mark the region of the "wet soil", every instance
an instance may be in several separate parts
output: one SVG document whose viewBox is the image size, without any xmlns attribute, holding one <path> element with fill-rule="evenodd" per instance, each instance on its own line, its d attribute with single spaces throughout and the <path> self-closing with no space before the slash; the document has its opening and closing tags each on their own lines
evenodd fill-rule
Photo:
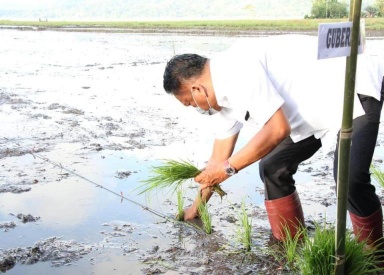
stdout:
<svg viewBox="0 0 384 275">
<path fill-rule="evenodd" d="M 201 229 L 201 221 L 197 220 L 188 223 L 178 222 L 173 219 L 177 210 L 175 194 L 164 191 L 145 196 L 137 193 L 140 182 L 148 177 L 149 168 L 165 158 L 186 158 L 202 166 L 209 155 L 212 142 L 208 122 L 194 111 L 184 107 L 162 91 L 161 80 L 165 61 L 175 52 L 197 50 L 207 54 L 227 47 L 236 37 L 220 36 L 214 38 L 201 36 L 123 34 L 119 33 L 53 32 L 35 32 L 1 29 L 2 41 L 0 48 L 0 122 L 2 130 L 0 134 L 0 271 L 10 274 L 105 274 L 110 271 L 116 274 L 289 274 L 290 270 L 270 253 L 277 245 L 271 237 L 263 200 L 263 187 L 258 176 L 257 163 L 246 169 L 222 185 L 228 195 L 221 200 L 215 195 L 210 202 L 209 207 L 213 222 L 213 234 L 205 234 Z M 320 152 L 303 164 L 297 174 L 297 186 L 304 209 L 306 222 L 309 229 L 316 223 L 326 222 L 333 223 L 335 219 L 335 190 L 332 174 L 332 152 Z M 236 240 L 236 229 L 239 223 L 238 216 L 242 201 L 246 201 L 247 211 L 253 222 L 252 250 L 247 253 Z M 384 138 L 381 129 L 373 164 L 382 166 Z M 191 182 L 185 185 L 185 204 L 189 206 L 197 192 L 197 185 Z M 253 134 L 252 130 L 244 130 L 239 141 L 239 148 Z M 378 186 L 378 193 L 382 199 L 383 194 Z"/>
</svg>

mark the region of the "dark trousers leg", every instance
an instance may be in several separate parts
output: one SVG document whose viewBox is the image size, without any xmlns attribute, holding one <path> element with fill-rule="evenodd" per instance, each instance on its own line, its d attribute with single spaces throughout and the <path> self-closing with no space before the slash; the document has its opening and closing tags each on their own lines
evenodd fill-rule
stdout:
<svg viewBox="0 0 384 275">
<path fill-rule="evenodd" d="M 381 112 L 383 101 L 379 101 L 371 97 L 359 95 L 360 100 L 366 113 L 366 114 L 353 120 L 353 127 L 351 148 L 350 155 L 349 190 L 348 191 L 348 210 L 352 213 L 363 218 L 369 216 L 377 210 L 381 205 L 380 201 L 375 192 L 375 188 L 371 183 L 370 171 L 369 169 L 371 164 L 374 151 L 376 144 L 378 134 Z M 337 144 L 334 161 L 334 174 L 335 180 L 337 179 L 338 159 L 338 144 Z M 382 88 L 382 93 L 384 92 Z"/>
<path fill-rule="evenodd" d="M 289 136 L 282 142 L 271 152 L 260 161 L 259 166 L 259 171 L 261 179 L 265 186 L 265 200 L 275 200 L 292 194 L 296 190 L 295 181 L 292 176 L 297 172 L 298 166 L 301 162 L 311 157 L 321 146 L 321 141 L 313 136 L 296 143 L 295 144 Z"/>
</svg>

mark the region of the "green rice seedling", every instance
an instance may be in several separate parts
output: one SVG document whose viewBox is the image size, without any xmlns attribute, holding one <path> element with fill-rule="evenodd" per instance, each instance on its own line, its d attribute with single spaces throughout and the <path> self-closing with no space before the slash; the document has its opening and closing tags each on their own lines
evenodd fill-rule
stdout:
<svg viewBox="0 0 384 275">
<path fill-rule="evenodd" d="M 383 173 L 380 169 L 373 166 L 371 166 L 372 176 L 383 188 L 384 186 L 384 171 Z"/>
<path fill-rule="evenodd" d="M 236 237 L 239 243 L 243 245 L 246 251 L 251 251 L 252 245 L 252 220 L 248 215 L 246 209 L 244 200 L 243 199 L 241 206 L 241 210 L 238 216 L 240 223 L 237 228 L 236 233 Z"/>
<path fill-rule="evenodd" d="M 301 226 L 298 228 L 297 233 L 293 237 L 288 226 L 285 226 L 283 230 L 285 238 L 284 239 L 281 243 L 281 245 L 283 252 L 283 256 L 289 269 L 294 270 L 298 257 L 298 253 L 300 249 L 300 246 L 301 240 L 306 238 L 307 234 L 307 232 L 305 228 Z"/>
<path fill-rule="evenodd" d="M 183 161 L 169 160 L 164 160 L 163 164 L 159 166 L 151 166 L 151 173 L 154 175 L 146 180 L 142 181 L 143 185 L 138 188 L 142 189 L 139 194 L 141 194 L 153 191 L 160 189 L 169 188 L 175 192 L 186 180 L 193 178 L 202 172 L 190 162 L 182 160 Z M 213 187 L 213 191 L 217 193 L 222 197 L 226 194 L 218 184 Z"/>
<path fill-rule="evenodd" d="M 267 248 L 268 254 L 272 255 L 282 268 L 287 269 L 291 272 L 296 271 L 297 267 L 297 263 L 299 256 L 299 252 L 301 248 L 301 244 L 306 237 L 307 232 L 305 228 L 301 226 L 297 229 L 297 233 L 293 237 L 291 233 L 288 225 L 283 227 L 282 232 L 285 237 L 283 241 L 279 241 Z"/>
<path fill-rule="evenodd" d="M 181 187 L 177 190 L 177 207 L 178 213 L 176 217 L 177 217 L 177 220 L 182 221 L 184 220 L 184 204 L 183 191 Z"/>
<path fill-rule="evenodd" d="M 211 234 L 212 232 L 212 223 L 211 216 L 208 210 L 208 206 L 207 203 L 203 202 L 201 202 L 198 207 L 198 210 L 199 216 L 203 224 L 204 231 L 208 234 Z"/>
<path fill-rule="evenodd" d="M 367 245 L 366 242 L 358 242 L 354 236 L 353 236 L 351 231 L 349 231 L 349 235 L 347 235 L 346 246 L 345 250 L 346 255 L 345 272 L 347 274 L 355 274 L 359 275 L 368 274 L 377 274 L 376 272 L 382 273 L 384 269 L 378 267 L 379 259 L 376 258 L 373 248 Z"/>
<path fill-rule="evenodd" d="M 313 239 L 307 238 L 304 243 L 298 263 L 298 267 L 302 274 L 322 274 L 326 275 L 334 273 L 334 266 L 335 260 L 334 256 L 335 250 L 335 245 L 334 230 L 322 230 L 318 227 L 316 227 L 315 232 Z"/>
<path fill-rule="evenodd" d="M 334 228 L 324 228 L 323 230 L 316 226 L 315 232 L 313 238 L 305 237 L 304 243 L 297 264 L 299 272 L 304 275 L 320 274 L 329 275 L 334 274 L 335 264 L 335 232 Z M 375 274 L 371 272 L 378 271 L 377 263 L 371 248 L 367 247 L 366 243 L 357 241 L 348 229 L 345 242 L 346 247 L 345 251 L 346 255 L 345 270 L 345 274 L 363 275 L 364 274 Z"/>
<path fill-rule="evenodd" d="M 198 175 L 201 171 L 189 162 L 185 161 L 165 160 L 163 165 L 157 166 L 151 166 L 150 172 L 154 175 L 146 180 L 142 181 L 143 185 L 141 187 L 144 189 L 138 194 L 140 194 L 160 189 L 171 187 L 174 191 L 181 186 L 181 184 L 187 180 L 192 178 Z"/>
</svg>

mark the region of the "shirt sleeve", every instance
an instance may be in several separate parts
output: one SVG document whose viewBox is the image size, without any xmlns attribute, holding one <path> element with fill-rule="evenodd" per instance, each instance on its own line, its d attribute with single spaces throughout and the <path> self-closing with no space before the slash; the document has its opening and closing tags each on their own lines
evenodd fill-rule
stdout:
<svg viewBox="0 0 384 275">
<path fill-rule="evenodd" d="M 215 138 L 218 139 L 225 139 L 230 137 L 236 134 L 240 131 L 243 126 L 243 124 L 242 123 L 223 114 L 226 110 L 224 108 L 220 113 L 215 120 Z"/>
</svg>

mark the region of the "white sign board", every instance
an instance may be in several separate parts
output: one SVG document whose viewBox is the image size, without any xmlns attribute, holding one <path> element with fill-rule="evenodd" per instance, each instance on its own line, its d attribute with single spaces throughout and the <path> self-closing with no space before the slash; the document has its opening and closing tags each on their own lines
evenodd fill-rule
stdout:
<svg viewBox="0 0 384 275">
<path fill-rule="evenodd" d="M 319 24 L 318 31 L 318 59 L 322 59 L 345 56 L 349 56 L 351 48 L 352 26 L 352 22 L 342 22 L 340 23 L 329 23 Z M 363 19 L 360 24 L 359 42 L 358 53 L 360 54 L 364 51 L 365 39 L 365 25 Z"/>
</svg>

